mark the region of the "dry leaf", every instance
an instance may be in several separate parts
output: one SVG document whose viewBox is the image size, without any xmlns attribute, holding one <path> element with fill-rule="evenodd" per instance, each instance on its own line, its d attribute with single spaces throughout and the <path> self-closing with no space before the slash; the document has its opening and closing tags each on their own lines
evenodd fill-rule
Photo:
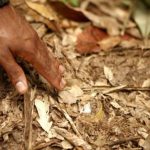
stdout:
<svg viewBox="0 0 150 150">
<path fill-rule="evenodd" d="M 105 16 L 98 16 L 94 14 L 87 11 L 83 11 L 83 12 L 85 15 L 93 24 L 94 25 L 97 27 L 101 28 L 106 29 L 108 34 L 112 36 L 116 36 L 121 34 L 120 33 L 121 26 L 117 21 L 117 20 L 111 17 Z"/>
<path fill-rule="evenodd" d="M 114 77 L 112 71 L 109 67 L 105 66 L 104 67 L 104 73 L 107 80 L 111 83 L 114 79 Z"/>
<path fill-rule="evenodd" d="M 150 150 L 150 135 L 147 136 L 149 137 L 147 137 L 143 146 L 144 148 L 144 150 Z"/>
<path fill-rule="evenodd" d="M 124 9 L 118 7 L 117 8 L 115 4 L 113 5 L 107 5 L 107 1 L 106 3 L 101 3 L 97 4 L 97 8 L 98 6 L 101 11 L 109 16 L 112 16 L 113 18 L 117 18 L 118 20 L 122 22 L 126 21 L 129 15 L 130 11 L 128 11 Z M 93 0 L 92 2 L 94 2 Z M 115 3 L 114 1 L 113 3 Z"/>
<path fill-rule="evenodd" d="M 41 38 L 46 34 L 47 30 L 46 26 L 45 25 L 41 25 L 40 27 L 36 29 L 36 33 L 37 32 L 39 37 Z"/>
<path fill-rule="evenodd" d="M 148 134 L 145 128 L 141 127 L 140 127 L 137 132 L 139 133 L 137 134 L 140 134 L 145 140 L 148 136 Z"/>
<path fill-rule="evenodd" d="M 78 97 L 82 96 L 83 95 L 83 91 L 82 90 L 79 86 L 75 85 L 73 85 L 69 91 L 71 93 L 72 93 L 73 96 Z"/>
<path fill-rule="evenodd" d="M 75 85 L 73 86 L 68 90 L 66 90 L 59 92 L 59 95 L 62 101 L 65 103 L 72 104 L 77 102 L 75 101 L 77 101 L 79 97 L 83 95 L 83 92 L 79 86 Z"/>
<path fill-rule="evenodd" d="M 133 48 L 140 47 L 141 41 L 134 39 L 128 39 L 126 40 L 122 40 L 120 44 L 118 45 L 121 46 L 123 48 L 130 48 L 135 47 Z"/>
<path fill-rule="evenodd" d="M 75 97 L 68 91 L 63 91 L 59 92 L 59 95 L 62 101 L 63 102 L 69 104 L 77 103 L 75 102 L 77 101 L 76 97 Z"/>
<path fill-rule="evenodd" d="M 126 34 L 122 36 L 110 36 L 103 30 L 93 26 L 89 26 L 85 28 L 77 37 L 76 51 L 80 53 L 81 54 L 87 54 L 100 52 L 102 50 L 109 50 L 117 46 L 128 47 L 136 46 L 137 45 L 137 41 L 133 41 L 133 37 L 130 36 Z"/>
<path fill-rule="evenodd" d="M 150 79 L 147 79 L 143 82 L 142 87 L 150 87 Z"/>
<path fill-rule="evenodd" d="M 73 146 L 67 141 L 65 140 L 61 142 L 61 144 L 63 148 L 63 149 L 67 150 L 65 149 L 73 149 Z"/>
<path fill-rule="evenodd" d="M 109 50 L 113 48 L 114 48 L 114 47 L 119 45 L 121 41 L 121 38 L 117 36 L 118 37 L 110 37 L 106 38 L 99 42 L 98 43 L 100 46 L 102 50 Z"/>
<path fill-rule="evenodd" d="M 52 30 L 59 33 L 60 31 L 60 27 L 58 23 L 59 20 L 58 19 L 55 12 L 53 10 L 49 5 L 45 5 L 40 3 L 33 2 L 26 0 L 26 2 L 27 6 L 33 10 L 34 11 L 29 12 L 29 15 L 33 17 L 35 21 L 44 23 L 46 25 Z"/>
<path fill-rule="evenodd" d="M 44 130 L 48 133 L 49 133 L 52 125 L 52 122 L 49 121 L 50 116 L 49 115 L 49 105 L 48 101 L 41 99 L 37 99 L 39 98 L 35 99 L 35 105 L 38 112 L 39 118 L 37 120 L 43 129 Z"/>
<path fill-rule="evenodd" d="M 93 24 L 94 25 L 101 28 L 106 29 L 109 35 L 119 35 L 120 33 L 121 26 L 116 19 L 108 16 L 99 16 L 93 13 L 86 10 L 84 10 L 80 8 L 74 8 L 60 1 L 56 1 L 52 0 L 50 1 L 49 1 L 51 5 L 52 6 L 53 6 L 56 11 L 57 12 L 66 17 L 69 19 L 71 19 L 77 21 L 86 21 L 90 20 Z"/>
<path fill-rule="evenodd" d="M 78 35 L 77 39 L 77 43 L 76 48 L 77 52 L 82 53 L 80 54 L 85 54 L 89 53 L 98 52 L 100 51 L 100 47 L 97 42 L 107 37 L 108 36 L 107 33 L 102 30 L 98 29 L 97 27 L 89 26 L 88 27 L 84 29 L 84 31 L 80 34 Z"/>
<path fill-rule="evenodd" d="M 92 147 L 85 141 L 80 137 L 79 137 L 75 135 L 70 132 L 69 132 L 66 130 L 61 128 L 55 127 L 54 128 L 58 134 L 59 134 L 65 138 L 71 143 L 75 146 L 78 147 L 82 147 L 83 149 L 84 150 L 92 150 Z"/>
<path fill-rule="evenodd" d="M 32 9 L 38 13 L 42 16 L 50 20 L 56 20 L 57 16 L 54 14 L 53 9 L 52 9 L 49 7 L 43 4 L 39 3 L 33 2 L 26 0 L 26 4 Z"/>
<path fill-rule="evenodd" d="M 127 33 L 132 36 L 138 39 L 141 39 L 142 37 L 139 30 L 138 29 L 134 27 L 135 28 L 132 28 L 126 29 L 126 33 Z"/>
</svg>

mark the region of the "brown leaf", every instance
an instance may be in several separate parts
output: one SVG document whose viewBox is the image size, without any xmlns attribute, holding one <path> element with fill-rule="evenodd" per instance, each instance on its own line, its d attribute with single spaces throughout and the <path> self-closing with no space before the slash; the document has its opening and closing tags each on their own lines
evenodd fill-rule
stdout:
<svg viewBox="0 0 150 150">
<path fill-rule="evenodd" d="M 137 40 L 136 40 L 131 36 L 126 34 L 122 36 L 110 36 L 103 30 L 93 26 L 89 26 L 85 28 L 82 33 L 79 34 L 77 38 L 76 51 L 80 53 L 81 54 L 87 54 L 100 52 L 100 50 L 109 50 L 117 46 L 120 46 L 124 48 L 129 47 L 137 47 Z"/>
<path fill-rule="evenodd" d="M 56 12 L 69 19 L 76 21 L 83 22 L 88 21 L 87 17 L 83 14 L 84 13 L 79 10 L 81 9 L 75 8 L 74 8 L 70 6 L 67 4 L 65 4 L 62 2 L 61 1 L 49 0 L 50 5 L 54 8 Z"/>
<path fill-rule="evenodd" d="M 83 54 L 88 53 L 99 52 L 100 50 L 100 48 L 97 42 L 107 37 L 108 36 L 107 33 L 102 30 L 100 30 L 96 27 L 90 26 L 86 28 L 82 33 L 78 35 L 76 48 L 77 52 L 81 53 L 81 54 L 85 53 Z"/>
</svg>

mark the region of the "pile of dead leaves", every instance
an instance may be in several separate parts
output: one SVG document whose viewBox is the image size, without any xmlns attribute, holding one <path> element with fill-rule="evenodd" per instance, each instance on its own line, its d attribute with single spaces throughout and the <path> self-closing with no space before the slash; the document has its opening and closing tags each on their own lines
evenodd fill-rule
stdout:
<svg viewBox="0 0 150 150">
<path fill-rule="evenodd" d="M 150 93 L 150 72 L 149 68 L 150 46 L 149 41 L 150 29 L 149 0 L 139 0 L 135 1 L 125 0 L 47 0 L 28 0 L 25 2 L 22 0 L 12 0 L 13 5 L 22 13 L 37 32 L 40 37 L 46 42 L 48 47 L 62 62 L 66 69 L 64 77 L 67 82 L 66 88 L 62 91 L 58 93 L 47 87 L 43 78 L 39 76 L 28 65 L 23 64 L 32 87 L 28 93 L 22 97 L 15 93 L 10 86 L 4 86 L 0 87 L 5 94 L 1 95 L 0 108 L 0 135 L 1 149 L 11 149 L 20 150 L 25 146 L 26 150 L 32 149 L 65 150 L 69 149 L 78 150 L 107 150 L 111 149 L 118 150 L 143 149 L 150 150 Z"/>
</svg>

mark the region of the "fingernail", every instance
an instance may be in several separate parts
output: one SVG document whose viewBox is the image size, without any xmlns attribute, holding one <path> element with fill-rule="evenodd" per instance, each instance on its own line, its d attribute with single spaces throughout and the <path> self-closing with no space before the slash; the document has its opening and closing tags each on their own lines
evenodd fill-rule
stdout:
<svg viewBox="0 0 150 150">
<path fill-rule="evenodd" d="M 64 88 L 65 84 L 66 86 L 66 82 L 63 78 L 60 83 L 60 87 L 63 88 Z"/>
<path fill-rule="evenodd" d="M 27 86 L 22 82 L 20 81 L 16 83 L 16 87 L 17 91 L 21 94 L 24 94 L 27 90 Z"/>
<path fill-rule="evenodd" d="M 59 67 L 59 70 L 62 74 L 65 70 L 65 69 L 61 64 Z"/>
</svg>

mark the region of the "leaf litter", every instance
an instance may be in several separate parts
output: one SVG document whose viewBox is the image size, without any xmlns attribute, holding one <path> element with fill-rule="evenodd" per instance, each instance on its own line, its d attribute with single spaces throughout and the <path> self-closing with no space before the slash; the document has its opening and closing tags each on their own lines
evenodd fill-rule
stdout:
<svg viewBox="0 0 150 150">
<path fill-rule="evenodd" d="M 37 0 L 27 1 L 27 4 L 19 0 L 17 1 L 12 1 L 13 5 L 23 13 L 29 22 L 34 28 L 42 39 L 46 42 L 48 47 L 52 48 L 53 53 L 59 58 L 66 69 L 64 76 L 67 82 L 66 88 L 62 91 L 58 93 L 48 86 L 38 74 L 33 69 L 33 68 L 24 62 L 20 63 L 24 68 L 32 89 L 24 97 L 17 94 L 8 80 L 3 70 L 0 70 L 3 74 L 0 80 L 1 99 L 0 104 L 0 130 L 1 144 L 0 149 L 22 149 L 24 145 L 28 149 L 54 149 L 101 150 L 107 150 L 111 149 L 118 150 L 141 149 L 150 150 L 150 135 L 149 131 L 150 121 L 150 80 L 149 62 L 150 51 L 149 45 L 145 43 L 145 36 L 149 44 L 149 35 L 148 22 L 149 16 L 147 12 L 147 7 L 137 7 L 131 10 L 125 2 L 104 0 L 72 1 L 49 1 Z M 139 0 L 142 5 L 148 4 Z"/>
</svg>

